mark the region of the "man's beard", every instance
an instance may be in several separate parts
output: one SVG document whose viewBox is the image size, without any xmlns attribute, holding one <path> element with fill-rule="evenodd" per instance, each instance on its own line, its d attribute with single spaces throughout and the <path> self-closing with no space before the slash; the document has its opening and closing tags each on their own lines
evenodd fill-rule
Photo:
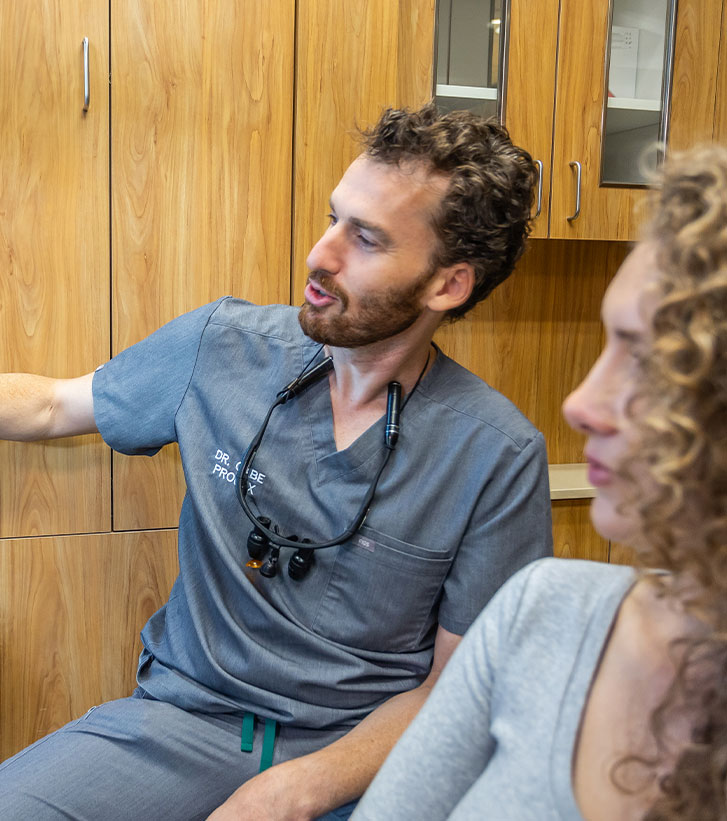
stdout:
<svg viewBox="0 0 727 821">
<path fill-rule="evenodd" d="M 339 308 L 333 303 L 319 308 L 305 302 L 299 312 L 299 322 L 305 334 L 316 342 L 334 347 L 353 348 L 371 344 L 389 338 L 406 330 L 416 321 L 423 311 L 419 299 L 436 270 L 432 268 L 413 283 L 403 288 L 392 287 L 378 294 L 369 294 L 362 297 L 355 312 L 348 313 L 349 300 L 347 294 L 339 290 L 334 276 L 323 270 L 312 271 L 309 278 L 339 300 Z"/>
</svg>

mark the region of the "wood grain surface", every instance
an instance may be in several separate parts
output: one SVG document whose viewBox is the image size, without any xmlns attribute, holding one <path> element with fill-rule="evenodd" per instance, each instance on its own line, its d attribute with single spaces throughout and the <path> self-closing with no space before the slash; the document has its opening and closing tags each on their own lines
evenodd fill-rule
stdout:
<svg viewBox="0 0 727 821">
<path fill-rule="evenodd" d="M 511 4 L 510 39 L 505 116 L 505 123 L 515 144 L 522 146 L 529 151 L 533 159 L 543 162 L 542 212 L 534 224 L 532 237 L 548 237 L 551 178 L 551 161 L 554 121 L 554 97 L 555 93 L 559 0 L 540 0 L 536 3 L 514 0 Z"/>
<path fill-rule="evenodd" d="M 37 3 L 0 3 L 0 147 L 0 371 L 21 371 L 59 377 L 79 376 L 92 370 L 109 356 L 108 82 L 107 10 L 86 0 L 47 0 Z M 110 525 L 109 454 L 98 438 L 86 437 L 76 442 L 60 441 L 48 445 L 0 443 L 3 477 L 0 486 L 0 537 L 108 529 Z M 91 101 L 88 113 L 83 113 L 83 71 L 81 41 L 85 35 L 90 39 Z"/>
<path fill-rule="evenodd" d="M 606 243 L 533 240 L 510 278 L 496 289 L 490 297 L 460 322 L 441 328 L 436 338 L 444 351 L 511 399 L 545 435 L 550 463 L 582 462 L 583 439 L 565 424 L 560 410 L 563 399 L 583 379 L 600 352 L 603 342 L 599 307 L 607 286 L 628 251 L 627 243 Z"/>
<path fill-rule="evenodd" d="M 9 540 L 0 540 L 0 664 L 0 760 L 83 713 L 99 702 L 130 695 L 135 685 L 136 660 L 141 647 L 138 633 L 148 618 L 165 601 L 178 570 L 176 552 L 176 531 L 147 532 Z"/>
<path fill-rule="evenodd" d="M 727 2 L 722 2 L 722 18 L 720 26 L 721 35 L 720 44 L 717 83 L 715 114 L 713 138 L 716 142 L 727 144 Z"/>
<path fill-rule="evenodd" d="M 554 551 L 555 556 L 561 558 L 573 558 L 607 562 L 609 555 L 609 542 L 598 534 L 593 527 L 590 520 L 590 500 L 586 499 L 555 501 L 552 506 Z"/>
<path fill-rule="evenodd" d="M 605 45 L 607 41 L 608 3 L 603 0 L 562 0 L 561 6 L 555 120 L 550 236 L 556 238 L 632 240 L 638 237 L 645 191 L 641 189 L 600 185 L 602 138 L 602 114 L 605 89 Z M 680 0 L 678 7 L 669 138 L 670 148 L 682 149 L 712 138 L 722 5 L 711 0 Z M 575 175 L 568 162 L 576 160 L 582 162 L 582 204 L 580 217 L 570 223 L 565 218 L 575 210 Z"/>
<path fill-rule="evenodd" d="M 605 93 L 605 58 L 607 38 L 608 4 L 605 0 L 562 0 L 561 5 L 558 57 L 558 75 L 556 93 L 550 224 L 550 236 L 556 238 L 629 240 L 637 237 L 639 221 L 634 206 L 643 199 L 644 191 L 639 189 L 601 186 L 602 117 Z M 575 212 L 575 171 L 568 166 L 572 160 L 582 163 L 581 215 L 571 223 L 566 218 Z"/>
<path fill-rule="evenodd" d="M 712 0 L 679 0 L 673 74 L 672 107 L 669 134 L 669 145 L 671 149 L 682 150 L 694 145 L 711 141 L 713 134 L 715 103 L 721 105 L 723 101 L 717 97 L 717 85 L 720 43 L 720 34 L 723 34 L 721 4 Z"/>
<path fill-rule="evenodd" d="M 434 0 L 344 0 L 334 3 L 322 3 L 315 0 L 298 0 L 298 55 L 296 71 L 296 108 L 294 162 L 294 246 L 291 303 L 300 304 L 308 270 L 304 259 L 325 228 L 329 196 L 346 168 L 359 152 L 355 127 L 372 125 L 387 106 L 420 106 L 432 96 Z"/>
<path fill-rule="evenodd" d="M 229 293 L 261 303 L 289 301 L 292 120 L 295 0 L 234 0 L 187 0 L 172 4 L 140 0 L 111 0 L 113 91 L 112 116 L 113 302 L 113 349 L 116 354 L 179 314 Z M 114 527 L 120 529 L 172 526 L 176 523 L 184 484 L 175 450 L 169 449 L 153 461 L 114 456 Z"/>
</svg>

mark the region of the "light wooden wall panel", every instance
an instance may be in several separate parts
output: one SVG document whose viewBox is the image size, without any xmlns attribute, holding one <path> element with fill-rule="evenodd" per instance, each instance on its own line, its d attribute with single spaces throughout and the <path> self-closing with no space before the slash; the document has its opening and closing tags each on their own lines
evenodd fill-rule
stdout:
<svg viewBox="0 0 727 821">
<path fill-rule="evenodd" d="M 296 72 L 296 117 L 294 158 L 294 251 L 291 301 L 300 304 L 307 274 L 306 256 L 325 228 L 329 196 L 344 171 L 359 152 L 354 127 L 373 124 L 386 106 L 419 106 L 431 98 L 434 12 L 434 0 L 343 0 L 333 3 L 298 0 L 298 56 Z"/>
<path fill-rule="evenodd" d="M 609 546 L 609 563 L 637 566 L 639 565 L 634 548 L 620 543 L 611 542 Z"/>
<path fill-rule="evenodd" d="M 0 3 L 0 186 L 0 371 L 29 371 L 62 378 L 87 373 L 108 356 L 109 252 L 108 169 L 108 9 L 104 4 L 87 0 L 48 0 L 36 3 Z M 110 525 L 109 454 L 97 438 L 86 437 L 76 442 L 60 441 L 48 445 L 0 443 L 0 537 L 108 529 Z M 91 103 L 88 113 L 83 115 L 82 37 L 90 39 Z"/>
<path fill-rule="evenodd" d="M 609 557 L 609 542 L 598 534 L 593 527 L 590 520 L 590 499 L 568 500 L 554 502 L 552 506 L 553 524 L 554 555 L 561 558 L 575 558 L 606 562 Z"/>
<path fill-rule="evenodd" d="M 166 599 L 177 572 L 176 530 L 118 534 L 111 534 L 0 541 L 0 647 L 0 761 L 101 702 L 130 695 L 134 688 L 136 661 L 141 645 L 138 635 L 146 620 Z"/>
<path fill-rule="evenodd" d="M 600 305 L 605 289 L 628 251 L 627 243 L 533 240 L 511 277 L 462 321 L 441 327 L 436 338 L 444 351 L 511 399 L 545 435 L 550 463 L 582 462 L 583 439 L 563 422 L 560 407 L 565 397 L 585 376 L 601 350 L 603 339 L 600 317 Z"/>
<path fill-rule="evenodd" d="M 399 0 L 398 36 L 397 49 L 397 105 L 415 107 L 431 99 L 433 89 L 434 32 L 436 0 Z"/>
<path fill-rule="evenodd" d="M 207 0 L 189 0 L 172 4 L 141 0 L 111 0 L 113 91 L 113 350 L 117 353 L 181 313 L 229 293 L 259 302 L 287 302 L 289 293 L 293 75 L 295 0 Z M 114 527 L 120 529 L 172 526 L 176 523 L 184 485 L 176 449 L 168 448 L 153 461 L 114 456 Z"/>
</svg>

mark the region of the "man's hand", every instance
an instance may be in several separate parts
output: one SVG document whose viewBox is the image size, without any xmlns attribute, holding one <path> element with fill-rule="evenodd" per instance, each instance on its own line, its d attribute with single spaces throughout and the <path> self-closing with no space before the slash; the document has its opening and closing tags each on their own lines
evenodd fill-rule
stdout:
<svg viewBox="0 0 727 821">
<path fill-rule="evenodd" d="M 216 810 L 208 817 L 208 821 L 288 821 L 311 821 L 319 815 L 310 808 L 306 810 L 307 798 L 307 785 L 302 781 L 303 759 L 295 759 L 281 764 L 264 771 L 240 787 Z"/>
<path fill-rule="evenodd" d="M 419 687 L 392 697 L 377 708 L 352 730 L 328 746 L 307 755 L 284 762 L 263 772 L 235 791 L 229 799 L 208 817 L 209 821 L 311 821 L 360 797 L 368 786 L 394 744 L 421 706 L 448 660 L 461 640 L 461 636 L 451 633 L 440 626 L 436 635 L 432 667 L 429 676 Z"/>
</svg>

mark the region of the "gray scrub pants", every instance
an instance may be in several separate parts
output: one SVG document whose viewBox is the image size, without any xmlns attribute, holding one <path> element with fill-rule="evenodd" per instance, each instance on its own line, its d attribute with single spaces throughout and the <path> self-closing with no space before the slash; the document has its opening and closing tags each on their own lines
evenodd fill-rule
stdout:
<svg viewBox="0 0 727 821">
<path fill-rule="evenodd" d="M 0 818 L 4 821 L 42 821 L 60 819 L 79 821 L 148 821 L 204 819 L 231 794 L 259 771 L 263 737 L 263 721 L 256 722 L 253 752 L 240 752 L 241 718 L 191 713 L 166 703 L 135 695 L 92 708 L 86 715 L 38 741 L 0 765 Z M 273 764 L 302 755 L 329 744 L 342 734 L 281 726 L 275 746 Z M 324 816 L 324 820 L 349 819 L 356 801 Z"/>
</svg>

